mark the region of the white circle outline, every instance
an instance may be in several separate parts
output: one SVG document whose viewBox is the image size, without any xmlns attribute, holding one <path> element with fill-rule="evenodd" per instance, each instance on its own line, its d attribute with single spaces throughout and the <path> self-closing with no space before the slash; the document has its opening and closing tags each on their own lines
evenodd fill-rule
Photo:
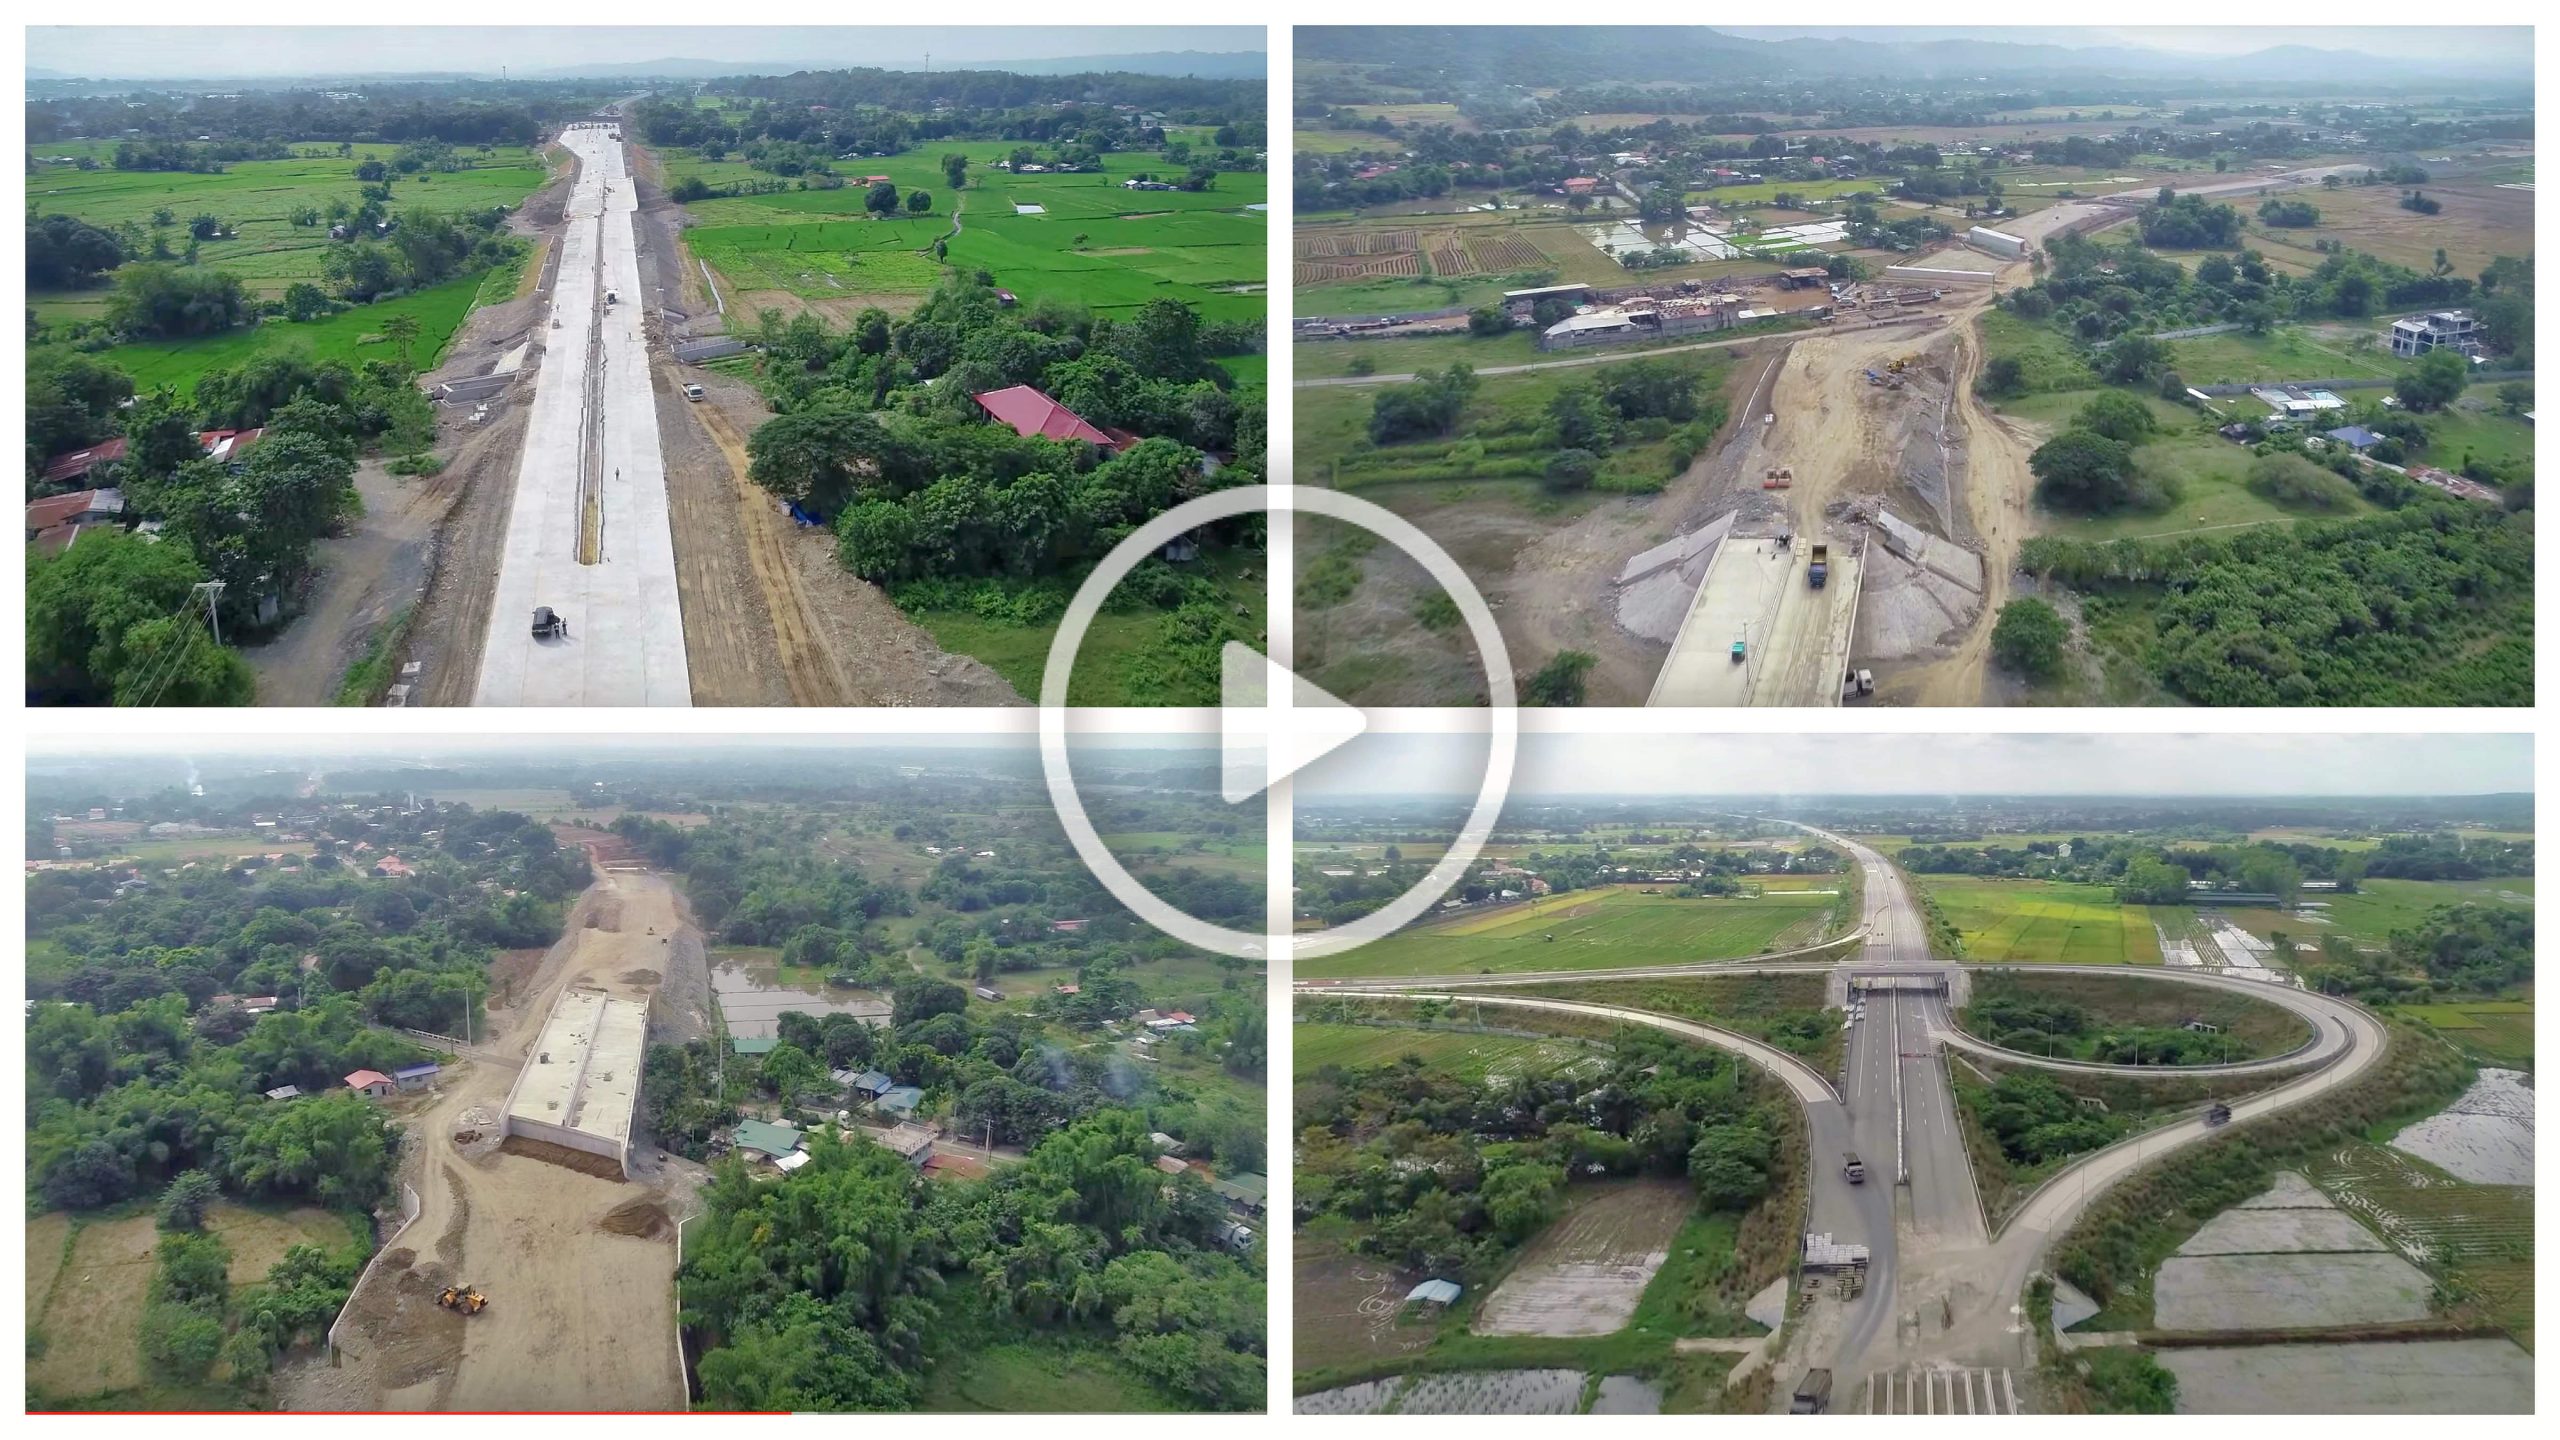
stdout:
<svg viewBox="0 0 2560 1440">
<path fill-rule="evenodd" d="M 1237 958 L 1266 959 L 1278 939 L 1288 958 L 1334 955 L 1382 937 L 1420 917 L 1472 864 L 1499 817 L 1516 760 L 1518 728 L 1516 689 L 1509 658 L 1491 611 L 1460 565 L 1419 528 L 1384 508 L 1336 490 L 1261 485 L 1235 487 L 1197 497 L 1151 519 L 1117 544 L 1089 573 L 1061 619 L 1044 667 L 1038 710 L 1041 761 L 1053 806 L 1069 840 L 1097 881 L 1142 919 L 1188 945 Z M 1308 936 L 1277 936 L 1208 924 L 1171 906 L 1134 878 L 1100 840 L 1075 788 L 1066 745 L 1067 691 L 1073 664 L 1091 623 L 1114 588 L 1146 556 L 1199 525 L 1260 510 L 1290 512 L 1302 509 L 1369 530 L 1411 555 L 1452 596 L 1468 626 L 1487 675 L 1491 748 L 1483 781 L 1466 823 L 1429 874 L 1390 904 L 1354 921 Z"/>
</svg>

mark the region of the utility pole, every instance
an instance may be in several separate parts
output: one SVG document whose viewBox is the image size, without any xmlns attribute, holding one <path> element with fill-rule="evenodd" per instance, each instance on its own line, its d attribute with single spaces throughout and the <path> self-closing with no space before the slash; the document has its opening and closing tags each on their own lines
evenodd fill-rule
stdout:
<svg viewBox="0 0 2560 1440">
<path fill-rule="evenodd" d="M 216 601 L 219 595 L 226 587 L 226 583 L 217 579 L 197 583 L 193 588 L 204 597 L 206 610 L 214 641 L 218 646 L 221 642 L 218 612 Z"/>
</svg>

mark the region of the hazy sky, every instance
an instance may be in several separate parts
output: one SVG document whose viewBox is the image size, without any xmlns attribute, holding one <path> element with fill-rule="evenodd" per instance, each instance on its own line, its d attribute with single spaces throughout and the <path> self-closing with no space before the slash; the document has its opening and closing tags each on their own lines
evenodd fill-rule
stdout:
<svg viewBox="0 0 2560 1440">
<path fill-rule="evenodd" d="M 1802 36 L 1844 36 L 1874 40 L 1934 40 L 1963 38 L 2070 46 L 2123 46 L 2205 55 L 2242 54 L 2284 45 L 2355 51 L 2379 56 L 2432 59 L 2507 60 L 2532 48 L 2532 31 L 2526 27 L 2462 26 L 2328 26 L 2304 24 L 2283 26 L 2037 27 L 1919 27 L 1893 26 L 1713 27 L 1736 35 L 1772 39 Z"/>
<path fill-rule="evenodd" d="M 92 78 L 201 78 L 430 72 L 496 75 L 503 64 L 518 75 L 572 66 L 682 59 L 788 65 L 794 68 L 918 68 L 929 51 L 936 66 L 1161 51 L 1261 52 L 1267 35 L 1260 26 L 1017 26 L 939 27 L 842 25 L 797 27 L 480 26 L 28 27 L 27 67 Z"/>
<path fill-rule="evenodd" d="M 2448 796 L 2532 790 L 2531 736 L 1843 735 L 1758 736 L 1524 736 L 1513 794 L 1777 794 L 2175 796 L 2218 795 Z M 1331 795 L 1472 793 L 1480 778 L 1484 739 L 1384 735 L 1361 738 L 1300 775 L 1299 797 Z"/>
<path fill-rule="evenodd" d="M 559 753 L 563 737 L 502 734 L 394 738 L 376 734 L 356 736 L 295 736 L 287 743 L 266 735 L 210 735 L 179 741 L 51 735 L 30 736 L 26 745 L 31 760 L 75 760 L 127 753 L 148 759 L 242 757 L 291 765 L 315 757 L 338 763 L 366 761 L 401 763 L 423 760 Z M 671 750 L 768 754 L 780 750 L 853 751 L 936 749 L 1016 749 L 1037 752 L 1036 735 L 944 731 L 916 734 L 849 736 L 737 734 L 728 735 L 582 734 L 573 739 L 579 758 L 606 758 L 633 753 L 659 755 Z M 1160 749 L 1217 744 L 1211 734 L 1070 734 L 1070 749 Z"/>
</svg>

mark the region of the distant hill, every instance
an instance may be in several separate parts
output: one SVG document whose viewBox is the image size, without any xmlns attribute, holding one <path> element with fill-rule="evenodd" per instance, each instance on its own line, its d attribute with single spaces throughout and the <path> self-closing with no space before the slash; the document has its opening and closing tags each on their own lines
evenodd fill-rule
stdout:
<svg viewBox="0 0 2560 1440">
<path fill-rule="evenodd" d="M 2259 77 L 2272 80 L 2412 83 L 2462 77 L 2531 80 L 2532 62 L 2529 46 L 2508 60 L 2467 65 L 2289 44 L 2239 56 L 2203 56 L 2124 46 L 2072 46 L 1962 38 L 1945 39 L 1810 37 L 1761 40 L 1698 27 L 1300 27 L 1295 31 L 1294 49 L 1304 59 L 1414 68 L 1496 83 L 1539 85 L 1755 78 L 1789 75 L 1918 80 L 2007 76 L 2105 76 L 2153 80 L 2183 75 L 2222 81 Z"/>
<path fill-rule="evenodd" d="M 1210 79 L 1263 78 L 1267 72 L 1267 56 L 1261 52 L 1212 52 L 1178 51 L 938 64 L 935 69 L 1003 72 L 1026 75 L 1048 75 L 1117 72 Z M 670 58 L 660 60 L 557 67 L 519 73 L 520 78 L 545 79 L 595 78 L 708 80 L 743 75 L 785 75 L 807 71 L 851 68 L 849 64 L 811 63 L 806 60 L 762 62 L 716 61 Z M 921 57 L 865 59 L 863 67 L 912 72 L 925 70 Z"/>
</svg>

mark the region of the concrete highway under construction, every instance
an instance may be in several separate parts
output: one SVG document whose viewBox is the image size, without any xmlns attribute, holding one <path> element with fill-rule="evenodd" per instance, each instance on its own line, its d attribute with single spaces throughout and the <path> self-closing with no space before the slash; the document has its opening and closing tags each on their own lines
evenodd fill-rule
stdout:
<svg viewBox="0 0 2560 1440">
<path fill-rule="evenodd" d="M 633 217 L 638 202 L 616 121 L 571 125 L 560 138 L 579 166 L 559 235 L 550 313 L 541 335 L 542 355 L 480 661 L 473 703 L 496 706 L 683 706 L 692 698 L 658 421 L 650 375 Z M 537 610 L 558 616 L 557 629 L 538 634 Z"/>
<path fill-rule="evenodd" d="M 1834 833 L 1801 827 L 1852 857 L 1861 870 L 1864 913 L 1858 930 L 1801 957 L 1477 976 L 1300 981 L 1299 993 L 1334 998 L 1462 998 L 1475 1005 L 1572 1012 L 1655 1028 L 1741 1055 L 1782 1082 L 1806 1115 L 1812 1187 L 1805 1229 L 1837 1245 L 1866 1247 L 1865 1283 L 1819 1293 L 1789 1322 L 1778 1364 L 1781 1393 L 1807 1368 L 1834 1373 L 1834 1409 L 1872 1413 L 2017 1414 L 2021 1385 L 2036 1365 L 2034 1338 L 2023 1320 L 2024 1291 L 2052 1243 L 2097 1198 L 2148 1160 L 2220 1134 L 2198 1112 L 2085 1156 L 2054 1174 L 1996 1229 L 1986 1224 L 1949 1077 L 1949 1051 L 1965 1049 L 2011 1064 L 2162 1078 L 2203 1073 L 2291 1072 L 2291 1077 L 2230 1104 L 2234 1121 L 2292 1108 L 2351 1081 L 2383 1056 L 2382 1024 L 2354 1003 L 2286 986 L 2149 967 L 2112 969 L 2165 982 L 2237 988 L 2303 1017 L 2316 1038 L 2292 1054 L 2269 1061 L 2171 1071 L 2058 1060 L 1999 1049 L 1959 1032 L 1953 1015 L 1975 970 L 1932 958 L 1925 921 L 1900 871 L 1876 850 Z M 1838 1083 L 1784 1050 L 1709 1024 L 1601 1002 L 1504 995 L 1505 989 L 1544 982 L 1826 973 L 1850 1033 Z M 2091 966 L 1999 965 L 2004 970 L 2088 974 Z M 1865 1160 L 1864 1184 L 1844 1175 L 1845 1152 Z"/>
</svg>

